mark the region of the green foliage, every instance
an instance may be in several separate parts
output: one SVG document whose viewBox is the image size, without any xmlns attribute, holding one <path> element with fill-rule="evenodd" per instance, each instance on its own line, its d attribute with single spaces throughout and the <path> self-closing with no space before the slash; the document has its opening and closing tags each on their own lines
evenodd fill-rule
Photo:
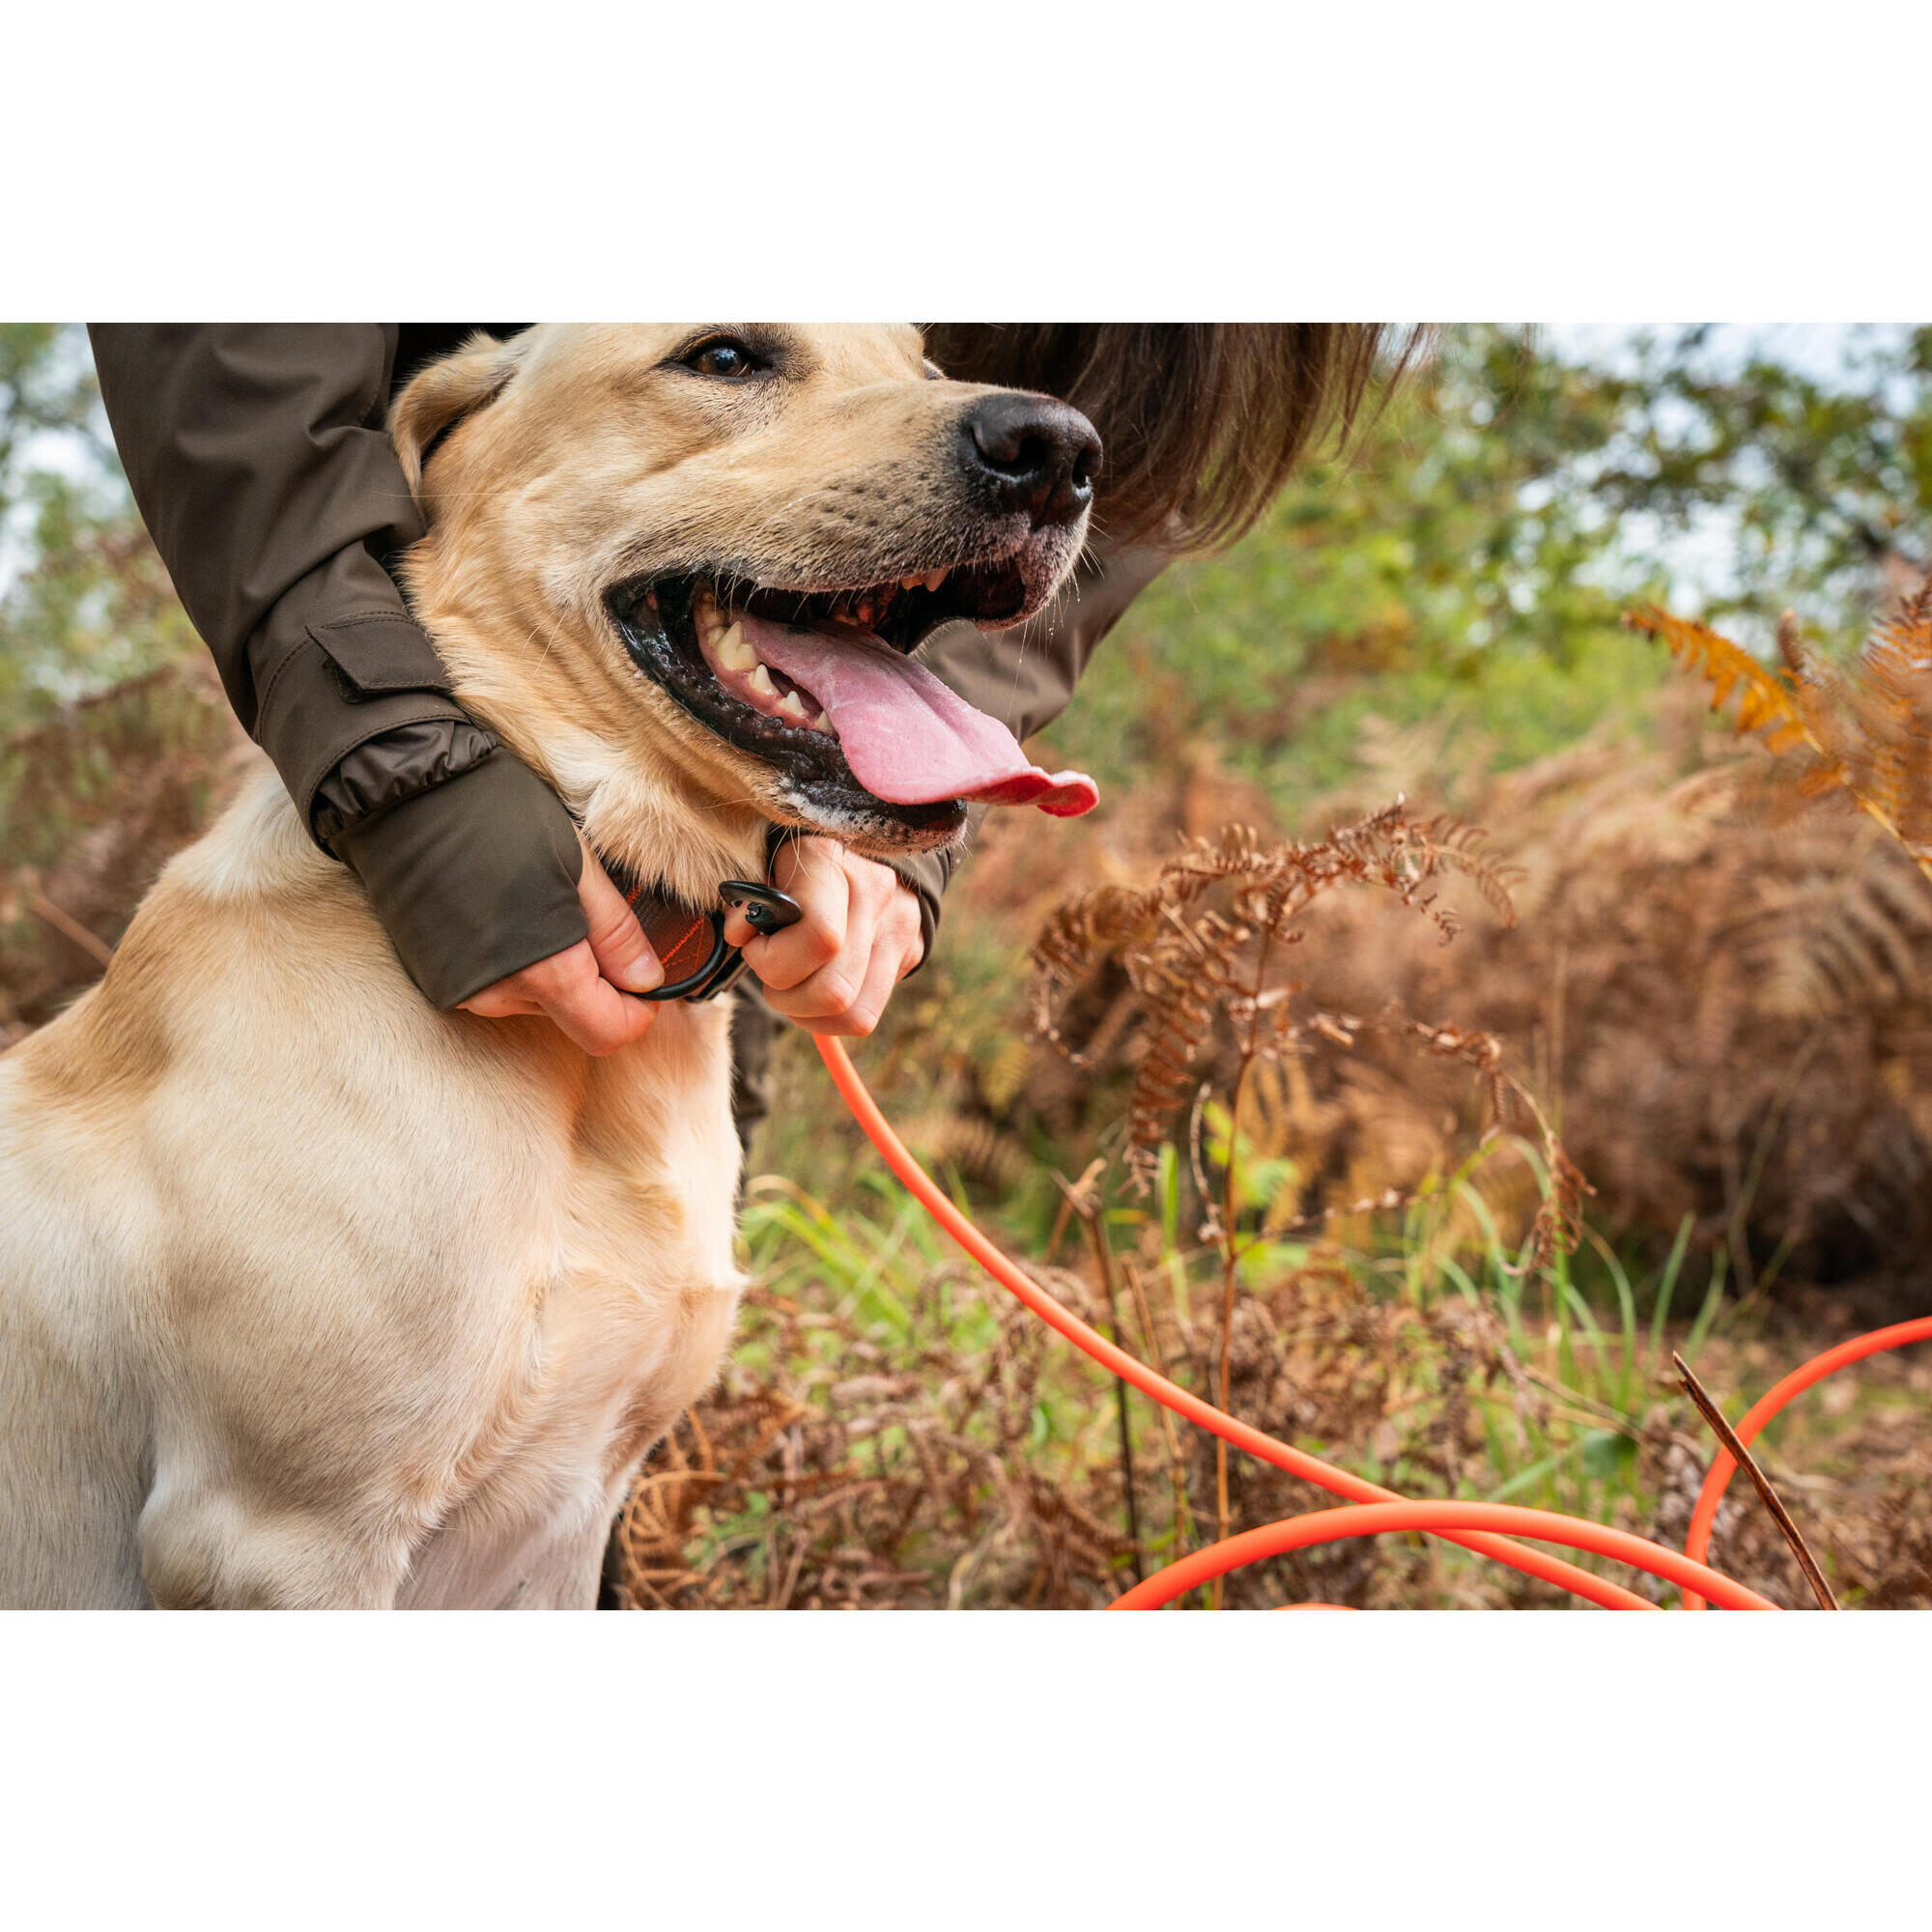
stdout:
<svg viewBox="0 0 1932 1932">
<path fill-rule="evenodd" d="M 1640 702 L 1667 674 L 1616 628 L 1619 611 L 1639 598 L 1698 604 L 1767 646 L 1776 615 L 1789 605 L 1839 645 L 1857 640 L 1894 572 L 1932 558 L 1932 329 L 1893 338 L 1850 337 L 1846 366 L 1832 383 L 1756 354 L 1733 370 L 1716 361 L 1708 330 L 1635 338 L 1618 368 L 1568 362 L 1520 329 L 1459 329 L 1345 458 L 1306 469 L 1257 529 L 1226 554 L 1179 563 L 1134 604 L 1083 684 L 1079 704 L 1054 731 L 1055 753 L 1088 763 L 1105 784 L 1127 785 L 1212 742 L 1229 767 L 1262 785 L 1287 820 L 1359 771 L 1364 720 L 1432 725 L 1490 770 L 1507 769 L 1559 749 L 1594 727 L 1640 731 Z M 1722 553 L 1723 582 L 1673 583 L 1662 560 L 1702 546 Z"/>
<path fill-rule="evenodd" d="M 78 329 L 48 325 L 0 325 L 0 741 L 47 718 L 64 702 L 94 694 L 195 649 L 195 637 L 146 535 L 108 440 L 85 342 Z"/>
<path fill-rule="evenodd" d="M 1309 468 L 1258 527 L 1228 554 L 1179 563 L 1136 603 L 1083 686 L 1080 704 L 1056 732 L 1056 750 L 1092 760 L 1102 781 L 1122 783 L 1211 737 L 1231 768 L 1262 783 L 1286 817 L 1354 772 L 1362 724 L 1372 711 L 1398 725 L 1435 720 L 1446 733 L 1481 732 L 1491 764 L 1519 764 L 1573 739 L 1607 715 L 1630 714 L 1660 674 L 1615 627 L 1623 595 L 1644 577 L 1616 558 L 1612 523 L 1588 496 L 1561 487 L 1580 454 L 1612 435 L 1615 417 L 1598 377 L 1540 355 L 1526 335 L 1483 329 L 1451 335 L 1436 361 L 1409 384 L 1346 457 Z"/>
<path fill-rule="evenodd" d="M 1849 331 L 1831 380 L 1805 373 L 1758 349 L 1728 368 L 1713 355 L 1713 329 L 1703 327 L 1637 338 L 1626 373 L 1596 379 L 1615 412 L 1616 429 L 1580 479 L 1610 517 L 1643 512 L 1668 532 L 1688 530 L 1715 513 L 1720 518 L 1733 582 L 1708 598 L 1704 614 L 1714 619 L 1749 616 L 1766 635 L 1780 610 L 1793 606 L 1843 645 L 1854 646 L 1869 626 L 1876 591 L 1888 587 L 1883 567 L 1898 564 L 1909 577 L 1932 558 L 1932 328 Z"/>
</svg>

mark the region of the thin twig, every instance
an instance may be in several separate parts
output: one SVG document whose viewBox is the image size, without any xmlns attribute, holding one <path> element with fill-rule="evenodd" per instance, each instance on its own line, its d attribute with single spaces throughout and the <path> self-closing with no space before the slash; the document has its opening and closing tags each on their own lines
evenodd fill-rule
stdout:
<svg viewBox="0 0 1932 1932">
<path fill-rule="evenodd" d="M 781 1611 L 788 1609 L 796 1590 L 807 1553 L 806 1540 L 800 1539 L 793 1549 L 784 1578 L 771 1606 Z"/>
<path fill-rule="evenodd" d="M 1069 1208 L 1086 1230 L 1106 1298 L 1111 1340 L 1118 1348 L 1122 1340 L 1113 1259 L 1094 1189 L 1106 1163 L 1097 1160 L 1090 1165 L 1077 1183 L 1069 1183 L 1057 1172 L 1052 1176 Z M 1121 1463 L 1132 1571 L 1136 1584 L 1145 1578 L 1144 1553 L 1139 1523 L 1127 1385 L 1123 1378 L 1115 1377 Z"/>
<path fill-rule="evenodd" d="M 1219 1389 L 1220 1406 L 1225 1412 L 1233 1413 L 1231 1382 L 1232 1335 L 1238 1287 L 1238 1266 L 1242 1252 L 1238 1240 L 1238 1132 L 1241 1107 L 1248 1080 L 1257 1058 L 1260 1018 L 1258 1005 L 1251 1013 L 1231 1100 L 1221 1235 L 1224 1271 Z M 1232 1533 L 1227 1441 L 1216 1435 L 1216 1481 L 1218 1536 L 1224 1543 Z M 1257 1004 L 1264 990 L 1273 930 L 1264 926 L 1248 996 Z M 1215 1577 L 1211 1588 L 1211 1607 L 1218 1611 L 1223 1605 L 1223 1577 Z"/>
<path fill-rule="evenodd" d="M 1193 1525 L 1187 1492 L 1185 1465 L 1173 1411 L 1164 1405 L 1156 1405 L 1168 1457 L 1171 1487 L 1173 1492 L 1177 1557 L 1187 1554 L 1192 1545 Z M 1122 1259 L 1122 1267 L 1133 1298 L 1146 1344 L 1148 1356 L 1157 1373 L 1167 1380 L 1168 1373 L 1140 1270 L 1131 1259 Z"/>
<path fill-rule="evenodd" d="M 1796 1525 L 1770 1482 L 1680 1353 L 1673 1352 L 1672 1359 L 1683 1387 L 1736 1463 L 1746 1471 L 1791 1549 L 1821 1608 L 1833 1611 L 1839 1608 L 1826 1578 Z"/>
<path fill-rule="evenodd" d="M 1043 1265 L 1050 1267 L 1056 1264 L 1062 1242 L 1065 1236 L 1067 1225 L 1073 1214 L 1071 1199 L 1064 1197 L 1051 1230 L 1043 1260 Z"/>
<path fill-rule="evenodd" d="M 112 962 L 113 950 L 62 908 L 38 892 L 29 897 L 29 910 L 86 952 L 104 968 Z"/>
</svg>

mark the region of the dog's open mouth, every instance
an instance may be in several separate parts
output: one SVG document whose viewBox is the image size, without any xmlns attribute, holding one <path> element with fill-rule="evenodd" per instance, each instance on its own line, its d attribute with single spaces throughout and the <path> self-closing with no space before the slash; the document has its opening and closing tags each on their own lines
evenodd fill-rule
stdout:
<svg viewBox="0 0 1932 1932">
<path fill-rule="evenodd" d="M 968 704 L 909 654 L 943 621 L 965 615 L 991 629 L 1022 612 L 1028 600 L 1027 584 L 1016 564 L 981 563 L 841 591 L 810 593 L 750 585 L 728 578 L 663 578 L 628 584 L 611 594 L 610 604 L 631 657 L 691 714 L 726 740 L 780 767 L 811 793 L 861 792 L 868 809 L 884 806 L 910 827 L 938 831 L 957 821 L 967 802 L 1035 805 L 1058 816 L 1091 810 L 1098 792 L 1084 773 L 1046 773 L 1030 761 L 1008 726 Z"/>
</svg>

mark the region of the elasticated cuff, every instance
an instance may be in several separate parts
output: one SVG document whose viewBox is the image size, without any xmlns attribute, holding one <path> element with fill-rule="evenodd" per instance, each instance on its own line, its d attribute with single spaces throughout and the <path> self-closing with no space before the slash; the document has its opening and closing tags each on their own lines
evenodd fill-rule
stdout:
<svg viewBox="0 0 1932 1932">
<path fill-rule="evenodd" d="M 246 645 L 251 712 L 240 714 L 280 773 L 305 827 L 316 837 L 315 808 L 319 786 L 358 748 L 409 726 L 438 723 L 478 729 L 451 694 L 448 675 L 426 635 L 404 609 L 394 583 L 359 544 L 327 560 L 284 594 Z"/>
<path fill-rule="evenodd" d="M 454 720 L 439 719 L 399 726 L 355 748 L 317 785 L 310 813 L 311 831 L 317 841 L 334 851 L 343 836 L 412 797 L 447 781 L 498 753 L 500 741 L 478 725 Z"/>
<path fill-rule="evenodd" d="M 505 750 L 340 837 L 336 848 L 362 879 L 376 913 L 411 978 L 434 1005 L 446 1010 L 496 981 L 584 940 L 588 928 L 576 890 L 583 860 L 575 828 L 558 798 L 542 780 Z"/>
</svg>

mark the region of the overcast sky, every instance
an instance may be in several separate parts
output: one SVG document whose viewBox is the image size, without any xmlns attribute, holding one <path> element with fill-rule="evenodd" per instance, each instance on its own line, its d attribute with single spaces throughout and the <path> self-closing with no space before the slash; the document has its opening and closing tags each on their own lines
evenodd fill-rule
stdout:
<svg viewBox="0 0 1932 1932">
<path fill-rule="evenodd" d="M 1840 373 L 1846 352 L 1861 337 L 1874 341 L 1896 340 L 1907 331 L 1894 325 L 1801 324 L 1722 324 L 1715 328 L 1706 350 L 1714 361 L 1737 366 L 1756 349 L 1818 381 L 1827 383 Z M 1639 333 L 1669 334 L 1690 325 L 1672 323 L 1639 326 L 1626 325 L 1552 324 L 1538 326 L 1544 341 L 1565 358 L 1613 363 L 1627 356 L 1629 345 Z"/>
</svg>

